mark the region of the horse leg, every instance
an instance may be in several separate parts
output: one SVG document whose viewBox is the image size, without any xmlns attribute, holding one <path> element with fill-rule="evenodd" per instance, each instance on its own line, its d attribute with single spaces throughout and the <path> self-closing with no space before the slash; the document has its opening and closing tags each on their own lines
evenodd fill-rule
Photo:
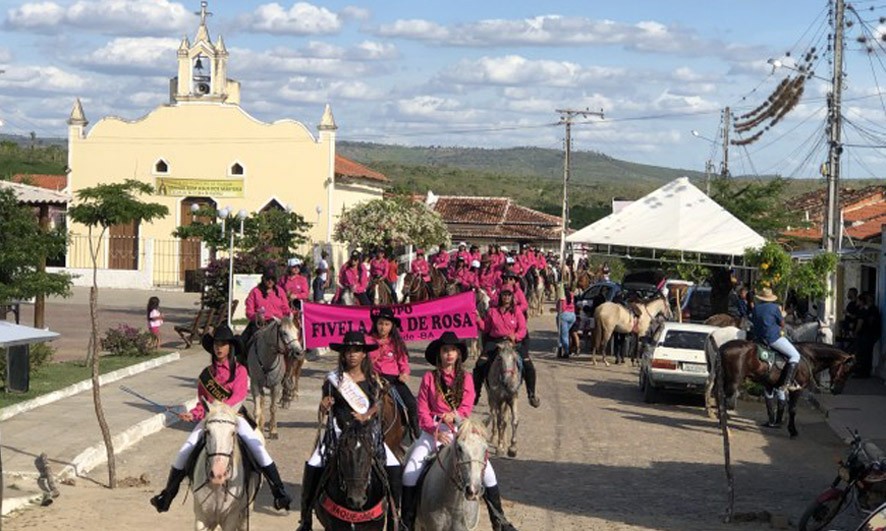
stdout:
<svg viewBox="0 0 886 531">
<path fill-rule="evenodd" d="M 299 399 L 299 380 L 301 371 L 303 367 L 305 361 L 305 357 L 298 357 L 293 364 L 291 379 L 292 379 L 293 393 L 294 399 L 297 400 Z"/>
<path fill-rule="evenodd" d="M 256 381 L 252 381 L 250 385 L 253 399 L 253 418 L 256 423 L 256 427 L 258 431 L 263 431 L 263 425 L 262 411 L 263 401 L 263 391 Z"/>
<path fill-rule="evenodd" d="M 511 415 L 511 437 L 510 446 L 507 453 L 508 457 L 517 457 L 517 432 L 519 421 L 517 411 L 517 400 L 512 400 L 509 407 Z"/>
<path fill-rule="evenodd" d="M 788 429 L 791 439 L 797 438 L 798 434 L 795 423 L 795 419 L 798 399 L 800 395 L 800 391 L 790 391 L 788 399 L 788 412 L 789 414 Z"/>
<path fill-rule="evenodd" d="M 269 421 L 269 439 L 278 439 L 278 435 L 276 415 L 277 411 L 277 405 L 281 395 L 282 387 L 282 382 L 271 387 L 270 392 Z"/>
<path fill-rule="evenodd" d="M 502 455 L 504 452 L 504 443 L 506 436 L 507 425 L 506 421 L 507 419 L 505 415 L 507 406 L 506 401 L 502 400 L 498 405 L 496 413 L 497 421 L 497 437 L 496 441 L 497 451 L 497 455 Z"/>
<path fill-rule="evenodd" d="M 279 402 L 281 409 L 288 409 L 292 400 L 293 393 L 292 374 L 295 361 L 287 355 L 285 359 L 286 361 L 284 376 L 282 382 L 282 395 Z"/>
</svg>

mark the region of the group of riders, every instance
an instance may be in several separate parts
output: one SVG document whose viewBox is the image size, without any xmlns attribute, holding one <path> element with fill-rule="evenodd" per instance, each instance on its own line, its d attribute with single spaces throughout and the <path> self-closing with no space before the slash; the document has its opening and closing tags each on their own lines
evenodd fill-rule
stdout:
<svg viewBox="0 0 886 531">
<path fill-rule="evenodd" d="M 529 246 L 519 253 L 494 245 L 482 256 L 477 247 L 461 243 L 457 252 L 448 253 L 444 246 L 427 261 L 419 248 L 410 270 L 428 283 L 433 267 L 466 290 L 484 290 L 490 298 L 490 306 L 485 315 L 477 315 L 478 330 L 483 336 L 483 348 L 471 375 L 463 369 L 469 347 L 452 332 L 446 332 L 428 345 L 424 357 L 434 368 L 423 376 L 417 396 L 408 387 L 410 364 L 407 348 L 400 334 L 401 322 L 389 307 L 374 307 L 371 312 L 372 327 L 370 333 L 348 332 L 341 343 L 330 343 L 330 348 L 338 353 L 338 367 L 327 375 L 322 386 L 321 412 L 331 416 L 334 433 L 322 438 L 303 468 L 300 531 L 312 530 L 312 514 L 330 453 L 328 445 L 355 423 L 370 426 L 378 435 L 378 460 L 382 462 L 394 504 L 399 507 L 400 529 L 413 529 L 416 513 L 418 484 L 425 461 L 441 444 L 451 443 L 461 421 L 470 417 L 500 344 L 510 342 L 522 359 L 522 375 L 531 407 L 539 407 L 535 368 L 529 355 L 528 304 L 522 285 L 528 272 L 548 269 L 548 257 Z M 246 299 L 245 310 L 249 323 L 242 336 L 237 336 L 224 324 L 202 338 L 203 348 L 212 355 L 212 362 L 198 377 L 198 406 L 180 415 L 181 420 L 198 423 L 175 458 L 165 488 L 150 501 L 159 513 L 167 511 L 188 471 L 195 450 L 201 440 L 206 403 L 218 401 L 238 408 L 245 400 L 248 384 L 245 354 L 251 337 L 265 323 L 292 315 L 311 296 L 303 265 L 291 261 L 282 280 L 269 269 Z M 362 304 L 371 304 L 365 292 L 370 277 L 380 278 L 393 287 L 397 263 L 380 250 L 370 258 L 355 252 L 338 276 L 339 288 L 351 289 Z M 405 409 L 410 438 L 413 442 L 403 466 L 383 441 L 380 425 L 380 397 L 392 389 Z M 237 420 L 237 433 L 270 485 L 276 510 L 289 509 L 291 502 L 275 464 L 253 426 L 241 416 Z M 505 518 L 496 477 L 491 462 L 486 462 L 483 476 L 484 498 L 494 529 L 515 530 Z"/>
</svg>

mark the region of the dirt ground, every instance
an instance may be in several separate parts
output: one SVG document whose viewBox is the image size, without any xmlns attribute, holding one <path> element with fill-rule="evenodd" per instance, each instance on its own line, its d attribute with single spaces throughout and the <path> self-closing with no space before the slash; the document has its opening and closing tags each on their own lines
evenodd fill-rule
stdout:
<svg viewBox="0 0 886 531">
<path fill-rule="evenodd" d="M 719 518 L 727 503 L 721 441 L 717 425 L 705 416 L 700 399 L 679 396 L 654 405 L 644 404 L 637 386 L 637 370 L 628 366 L 592 367 L 586 357 L 561 361 L 554 357 L 553 317 L 532 320 L 533 351 L 539 374 L 540 409 L 531 409 L 523 396 L 520 403 L 519 455 L 516 459 L 493 458 L 509 518 L 520 530 L 697 531 L 771 529 L 770 523 L 758 521 L 725 525 Z M 740 402 L 738 416 L 731 421 L 738 513 L 767 511 L 795 525 L 807 504 L 831 481 L 844 446 L 816 412 L 804 407 L 799 418 L 800 439 L 790 441 L 785 431 L 762 431 L 757 425 L 764 415 L 759 404 Z M 183 425 L 152 436 L 118 457 L 118 473 L 121 478 L 147 477 L 151 484 L 109 490 L 101 485 L 108 479 L 104 467 L 77 481 L 75 486 L 61 486 L 61 495 L 51 507 L 26 510 L 4 521 L 6 531 L 33 529 L 125 529 L 129 530 L 192 529 L 192 500 L 181 493 L 168 514 L 156 514 L 147 499 L 162 488 L 171 459 L 187 434 Z M 268 444 L 294 499 L 299 499 L 302 465 L 312 448 L 316 423 L 316 407 L 322 375 L 332 367 L 331 356 L 310 362 L 301 383 L 302 400 L 281 415 L 281 438 Z M 287 514 L 273 511 L 267 487 L 263 487 L 252 515 L 251 529 L 294 529 L 298 520 L 297 509 Z M 414 389 L 427 366 L 416 350 L 411 384 Z M 832 529 L 840 529 L 854 518 L 848 515 Z M 480 530 L 491 529 L 484 514 Z M 481 404 L 476 413 L 485 417 L 486 407 Z"/>
</svg>

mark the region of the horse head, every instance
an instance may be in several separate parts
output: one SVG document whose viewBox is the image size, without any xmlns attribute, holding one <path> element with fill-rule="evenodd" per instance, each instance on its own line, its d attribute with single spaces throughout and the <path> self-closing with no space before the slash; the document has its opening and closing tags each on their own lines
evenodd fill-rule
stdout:
<svg viewBox="0 0 886 531">
<path fill-rule="evenodd" d="M 300 325 L 293 319 L 292 315 L 288 315 L 278 321 L 277 335 L 278 349 L 284 352 L 288 355 L 300 355 L 304 351 L 301 339 L 301 334 Z"/>
<path fill-rule="evenodd" d="M 497 391 L 515 395 L 517 392 L 521 381 L 520 376 L 520 369 L 517 363 L 518 354 L 513 343 L 509 341 L 500 344 L 496 360 L 496 364 L 499 368 L 500 372 L 496 374 L 494 369 L 490 371 L 490 376 L 489 380 L 491 388 Z"/>
<path fill-rule="evenodd" d="M 831 384 L 831 394 L 838 395 L 843 392 L 846 382 L 851 374 L 856 360 L 854 355 L 847 354 L 841 352 L 842 357 L 829 367 L 829 372 Z"/>
<path fill-rule="evenodd" d="M 234 409 L 221 402 L 214 402 L 210 407 L 204 421 L 205 450 L 207 461 L 206 469 L 210 483 L 216 486 L 224 485 L 231 477 L 235 466 L 235 452 L 237 445 L 237 415 Z"/>
<path fill-rule="evenodd" d="M 457 487 L 464 492 L 465 498 L 472 501 L 478 500 L 484 491 L 482 482 L 487 460 L 487 437 L 486 432 L 482 425 L 469 419 L 463 419 L 458 425 L 458 433 L 452 446 L 452 453 L 455 466 L 455 475 L 454 479 Z"/>
<path fill-rule="evenodd" d="M 489 309 L 490 305 L 490 297 L 484 289 L 475 288 L 475 301 L 477 310 L 480 312 L 481 316 L 485 316 Z"/>
<path fill-rule="evenodd" d="M 371 426 L 354 422 L 351 427 L 345 430 L 340 438 L 336 452 L 336 468 L 338 476 L 339 487 L 344 494 L 350 507 L 354 509 L 360 509 L 367 503 L 372 472 L 373 457 L 376 451 L 376 443 Z"/>
</svg>

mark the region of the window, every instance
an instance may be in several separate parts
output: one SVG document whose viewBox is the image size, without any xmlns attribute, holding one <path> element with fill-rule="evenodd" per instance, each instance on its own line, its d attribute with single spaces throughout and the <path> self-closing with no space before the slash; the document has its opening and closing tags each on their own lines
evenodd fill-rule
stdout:
<svg viewBox="0 0 886 531">
<path fill-rule="evenodd" d="M 244 170 L 243 166 L 239 163 L 235 163 L 231 166 L 230 171 L 230 175 L 240 176 L 244 175 Z"/>
<path fill-rule="evenodd" d="M 663 347 L 683 349 L 694 350 L 704 350 L 708 335 L 707 333 L 679 330 L 669 330 L 662 344 Z"/>
<path fill-rule="evenodd" d="M 154 169 L 155 173 L 160 174 L 166 174 L 169 172 L 169 168 L 168 164 L 165 160 L 161 159 L 155 163 Z"/>
</svg>

